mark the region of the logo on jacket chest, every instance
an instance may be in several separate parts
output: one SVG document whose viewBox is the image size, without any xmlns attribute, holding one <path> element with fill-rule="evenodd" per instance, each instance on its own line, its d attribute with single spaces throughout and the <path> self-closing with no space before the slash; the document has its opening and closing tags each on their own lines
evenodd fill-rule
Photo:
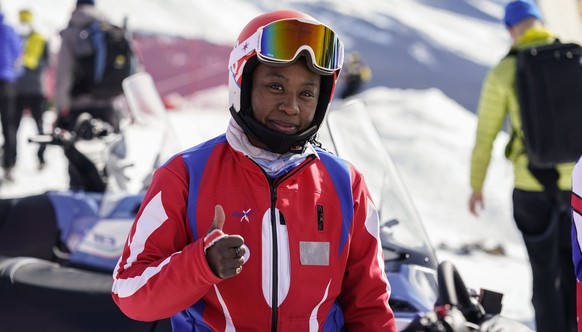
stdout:
<svg viewBox="0 0 582 332">
<path fill-rule="evenodd" d="M 240 218 L 240 222 L 246 221 L 248 223 L 250 222 L 249 217 L 252 213 L 253 212 L 252 209 L 248 208 L 250 209 L 244 210 L 241 212 L 236 211 L 231 214 L 235 217 Z"/>
</svg>

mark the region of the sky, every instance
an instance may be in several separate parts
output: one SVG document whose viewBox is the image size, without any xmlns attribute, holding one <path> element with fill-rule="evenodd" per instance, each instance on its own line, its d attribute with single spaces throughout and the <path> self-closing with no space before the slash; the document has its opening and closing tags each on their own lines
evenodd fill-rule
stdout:
<svg viewBox="0 0 582 332">
<path fill-rule="evenodd" d="M 287 6 L 306 11 L 346 34 L 346 48 L 360 47 L 376 68 L 392 66 L 420 72 L 427 76 L 405 77 L 397 72 L 385 81 L 380 70 L 373 71 L 377 80 L 356 97 L 363 102 L 416 207 L 439 259 L 453 261 L 468 287 L 489 289 L 504 293 L 502 315 L 533 325 L 533 313 L 531 305 L 531 274 L 522 240 L 512 220 L 511 212 L 512 166 L 503 156 L 503 148 L 508 136 L 502 132 L 495 143 L 492 159 L 484 189 L 485 208 L 477 218 L 468 212 L 469 186 L 469 162 L 476 124 L 474 108 L 482 79 L 487 69 L 503 56 L 509 45 L 508 37 L 499 22 L 504 1 L 498 0 L 435 1 L 409 0 L 347 0 L 339 2 L 330 0 L 309 0 L 263 1 L 219 0 L 208 2 L 181 0 L 123 0 L 97 0 L 98 7 L 120 22 L 127 14 L 131 28 L 140 30 L 206 39 L 218 44 L 229 45 L 247 21 L 262 11 Z M 223 132 L 230 116 L 227 110 L 228 92 L 224 85 L 213 89 L 196 92 L 184 107 L 167 115 L 176 135 L 176 152 Z M 44 170 L 38 172 L 34 145 L 25 142 L 34 132 L 32 121 L 26 116 L 19 132 L 19 153 L 14 182 L 0 185 L 0 198 L 15 197 L 44 192 L 46 190 L 66 190 L 66 163 L 59 147 L 50 146 L 47 151 L 48 165 Z M 161 132 L 151 122 L 127 126 L 128 160 L 134 164 L 127 172 L 131 179 L 130 190 L 138 190 L 143 178 L 151 168 L 157 147 L 161 144 Z M 38 26 L 58 42 L 56 31 L 65 25 L 74 0 L 11 0 L 2 2 L 2 7 L 9 21 L 21 7 L 31 7 L 38 17 Z M 479 243 L 486 247 L 502 246 L 506 255 L 493 255 L 479 249 L 463 255 L 458 249 L 464 245 Z M 442 81 L 442 75 L 448 71 L 451 81 Z M 341 107 L 341 101 L 333 101 L 332 109 Z M 54 116 L 50 112 L 45 114 L 48 123 Z M 381 53 L 382 49 L 394 50 L 395 53 Z M 355 23 L 348 26 L 344 22 Z"/>
</svg>

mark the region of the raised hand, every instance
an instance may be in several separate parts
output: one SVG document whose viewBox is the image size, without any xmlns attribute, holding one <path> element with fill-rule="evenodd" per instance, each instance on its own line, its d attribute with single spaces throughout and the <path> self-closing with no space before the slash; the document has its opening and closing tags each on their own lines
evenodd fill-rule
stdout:
<svg viewBox="0 0 582 332">
<path fill-rule="evenodd" d="M 244 256 L 247 248 L 243 245 L 245 240 L 239 235 L 227 235 L 222 230 L 224 226 L 225 218 L 225 214 L 223 208 L 219 205 L 215 205 L 215 216 L 212 224 L 204 240 L 205 244 L 205 252 L 207 261 L 212 271 L 219 277 L 224 279 L 235 276 L 241 273 L 244 260 Z"/>
</svg>

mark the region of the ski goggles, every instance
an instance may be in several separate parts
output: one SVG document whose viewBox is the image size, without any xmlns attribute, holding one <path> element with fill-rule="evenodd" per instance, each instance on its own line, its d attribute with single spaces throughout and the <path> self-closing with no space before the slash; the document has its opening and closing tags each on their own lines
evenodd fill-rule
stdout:
<svg viewBox="0 0 582 332">
<path fill-rule="evenodd" d="M 342 67 L 344 51 L 343 44 L 334 31 L 323 24 L 295 19 L 286 19 L 273 22 L 260 28 L 251 37 L 237 45 L 231 54 L 230 61 L 231 66 L 236 62 L 256 50 L 257 57 L 264 63 L 276 65 L 292 63 L 301 53 L 306 52 L 310 54 L 310 61 L 306 61 L 311 69 L 322 75 L 331 75 Z"/>
</svg>

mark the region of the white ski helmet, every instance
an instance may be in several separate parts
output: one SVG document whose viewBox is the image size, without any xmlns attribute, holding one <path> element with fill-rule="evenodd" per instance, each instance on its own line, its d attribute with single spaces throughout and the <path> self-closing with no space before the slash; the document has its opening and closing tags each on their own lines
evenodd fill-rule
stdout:
<svg viewBox="0 0 582 332">
<path fill-rule="evenodd" d="M 248 136 L 252 136 L 266 145 L 268 149 L 276 153 L 301 152 L 308 141 L 314 137 L 323 121 L 332 98 L 343 62 L 344 49 L 343 44 L 333 30 L 305 13 L 291 10 L 279 10 L 257 16 L 247 24 L 240 34 L 230 55 L 229 64 L 229 99 L 231 115 Z M 314 118 L 309 128 L 300 133 L 289 135 L 268 128 L 254 118 L 251 102 L 252 75 L 259 62 L 273 65 L 290 64 L 302 56 L 306 57 L 307 66 L 321 77 L 320 93 Z"/>
</svg>

